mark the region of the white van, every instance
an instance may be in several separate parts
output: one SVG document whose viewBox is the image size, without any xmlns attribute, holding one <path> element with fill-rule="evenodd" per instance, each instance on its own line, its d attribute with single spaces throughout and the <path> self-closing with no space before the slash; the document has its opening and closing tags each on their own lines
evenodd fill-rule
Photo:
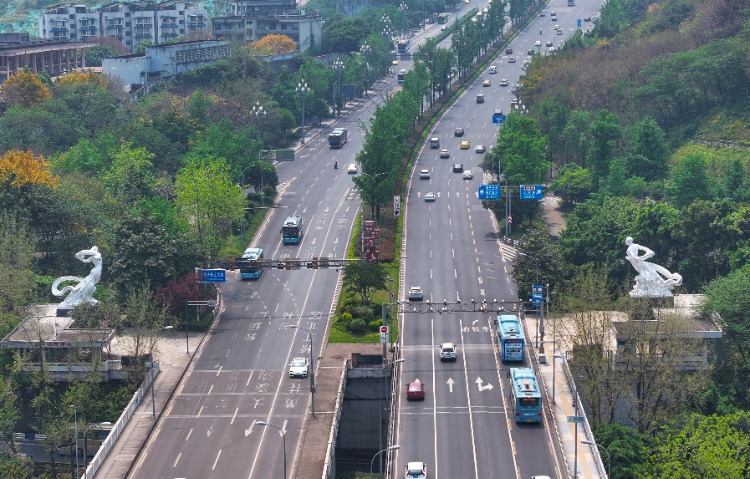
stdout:
<svg viewBox="0 0 750 479">
<path fill-rule="evenodd" d="M 351 164 L 350 163 L 347 170 L 348 174 L 357 174 L 358 172 L 358 168 L 355 162 Z"/>
<path fill-rule="evenodd" d="M 493 65 L 489 67 L 488 73 L 491 74 L 496 74 L 497 72 L 497 67 L 494 65 Z"/>
</svg>

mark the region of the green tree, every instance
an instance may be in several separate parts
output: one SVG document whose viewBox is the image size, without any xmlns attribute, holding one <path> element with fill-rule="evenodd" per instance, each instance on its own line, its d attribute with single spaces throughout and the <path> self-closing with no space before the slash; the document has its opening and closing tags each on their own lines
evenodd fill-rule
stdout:
<svg viewBox="0 0 750 479">
<path fill-rule="evenodd" d="M 358 262 L 347 265 L 344 271 L 344 281 L 350 285 L 360 296 L 363 303 L 370 303 L 370 296 L 374 290 L 385 289 L 388 275 L 386 270 L 380 263 L 373 263 Z"/>
<path fill-rule="evenodd" d="M 565 204 L 572 205 L 586 200 L 593 191 L 593 182 L 589 170 L 582 168 L 574 163 L 570 163 L 560 169 L 551 186 L 552 191 L 559 195 Z"/>
<path fill-rule="evenodd" d="M 600 181 L 603 181 L 609 173 L 609 166 L 615 155 L 617 144 L 621 134 L 621 130 L 618 117 L 614 114 L 606 110 L 600 110 L 594 117 L 590 127 L 591 145 L 586 158 L 586 166 L 590 169 L 595 185 L 598 187 Z"/>
<path fill-rule="evenodd" d="M 647 469 L 646 465 L 653 440 L 651 436 L 640 434 L 636 429 L 618 424 L 601 424 L 595 431 L 597 443 L 606 448 L 611 456 L 612 473 L 610 477 L 621 479 L 639 479 L 647 477 Z"/>
<path fill-rule="evenodd" d="M 101 174 L 109 170 L 115 156 L 119 149 L 114 135 L 110 132 L 105 132 L 92 140 L 84 138 L 75 145 L 60 155 L 52 159 L 53 168 L 56 173 L 63 174 L 61 173 L 69 174 L 74 172 L 78 172 L 92 174 Z"/>
<path fill-rule="evenodd" d="M 652 117 L 645 117 L 627 130 L 628 138 L 627 172 L 630 177 L 635 176 L 646 177 L 651 180 L 666 179 L 669 167 L 668 162 L 670 151 L 663 131 Z"/>
<path fill-rule="evenodd" d="M 649 464 L 651 471 L 649 477 L 656 479 L 682 478 L 686 479 L 721 478 L 739 479 L 748 477 L 750 470 L 750 415 L 746 412 L 737 412 L 728 416 L 702 416 L 694 413 L 683 422 L 679 421 L 672 427 L 662 433 L 661 440 L 650 458 Z"/>
<path fill-rule="evenodd" d="M 18 401 L 13 383 L 8 377 L 0 377 L 0 441 L 6 441 L 10 447 L 11 451 L 16 452 L 13 436 L 15 429 L 16 422 L 20 419 L 20 410 L 17 403 Z"/>
<path fill-rule="evenodd" d="M 516 256 L 513 263 L 512 275 L 516 284 L 521 298 L 530 298 L 532 284 L 544 285 L 549 293 L 550 289 L 557 291 L 563 280 L 564 271 L 561 257 L 548 232 L 546 226 L 536 225 L 524 233 L 520 240 L 523 245 L 523 253 Z"/>
<path fill-rule="evenodd" d="M 175 185 L 176 202 L 180 216 L 186 225 L 203 258 L 210 261 L 218 257 L 219 252 L 224 245 L 234 223 L 238 222 L 244 215 L 245 199 L 240 187 L 233 181 L 228 166 L 223 162 L 208 158 L 201 161 L 193 161 L 178 174 Z"/>
<path fill-rule="evenodd" d="M 32 266 L 35 250 L 35 235 L 30 231 L 26 220 L 14 215 L 12 211 L 7 210 L 0 212 L 0 311 L 11 311 L 27 304 L 28 296 L 34 280 Z"/>
<path fill-rule="evenodd" d="M 106 173 L 105 182 L 113 197 L 117 198 L 124 206 L 128 206 L 142 199 L 149 198 L 155 194 L 156 184 L 152 162 L 154 155 L 143 148 L 133 148 L 128 145 L 122 145 L 114 157 L 111 169 Z"/>
</svg>

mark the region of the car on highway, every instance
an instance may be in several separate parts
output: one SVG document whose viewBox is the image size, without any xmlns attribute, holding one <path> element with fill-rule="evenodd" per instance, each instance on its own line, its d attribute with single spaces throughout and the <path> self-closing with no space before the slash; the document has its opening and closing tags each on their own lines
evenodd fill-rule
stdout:
<svg viewBox="0 0 750 479">
<path fill-rule="evenodd" d="M 423 292 L 421 287 L 419 286 L 411 286 L 409 289 L 408 296 L 408 300 L 411 301 L 419 301 L 423 300 Z"/>
<path fill-rule="evenodd" d="M 545 45 L 547 46 L 545 47 L 551 47 L 553 46 L 553 42 L 550 40 L 548 41 L 547 41 Z"/>
<path fill-rule="evenodd" d="M 421 169 L 420 172 L 420 179 L 425 179 L 429 180 L 430 178 L 430 173 L 428 169 Z"/>
<path fill-rule="evenodd" d="M 510 55 L 511 54 L 513 53 L 513 49 L 510 47 L 509 47 L 505 49 L 505 53 Z"/>
<path fill-rule="evenodd" d="M 355 163 L 349 164 L 347 171 L 348 173 L 349 174 L 357 174 L 358 172 L 358 168 L 356 164 Z"/>
<path fill-rule="evenodd" d="M 462 149 L 469 149 L 470 147 L 470 141 L 466 140 L 464 140 L 460 142 L 459 148 Z"/>
<path fill-rule="evenodd" d="M 558 35 L 563 35 L 563 33 L 561 29 L 558 29 L 556 33 Z"/>
<path fill-rule="evenodd" d="M 494 65 L 493 65 L 489 67 L 488 73 L 491 74 L 496 74 L 497 72 L 497 67 Z"/>
<path fill-rule="evenodd" d="M 434 202 L 436 199 L 436 194 L 433 192 L 426 192 L 424 196 L 424 200 L 427 202 Z"/>
<path fill-rule="evenodd" d="M 440 153 L 440 157 L 441 159 L 445 159 L 450 158 L 450 154 L 448 149 L 441 149 Z"/>
<path fill-rule="evenodd" d="M 461 163 L 455 163 L 457 164 L 453 164 L 452 171 L 455 173 L 463 173 L 464 169 L 463 164 Z"/>
<path fill-rule="evenodd" d="M 426 468 L 427 470 L 427 465 L 423 462 L 410 462 L 405 466 L 405 479 L 426 479 L 427 477 Z"/>
<path fill-rule="evenodd" d="M 407 385 L 407 400 L 416 400 L 414 399 L 425 400 L 425 389 L 424 385 L 418 379 L 412 382 Z"/>
<path fill-rule="evenodd" d="M 491 85 L 491 80 L 487 79 L 485 81 L 484 79 L 482 86 L 485 87 L 490 87 Z"/>
<path fill-rule="evenodd" d="M 532 56 L 536 54 L 536 51 L 534 49 L 530 49 L 531 50 L 528 50 L 527 54 L 529 55 L 527 56 Z"/>
<path fill-rule="evenodd" d="M 289 375 L 291 378 L 300 377 L 307 377 L 308 373 L 308 362 L 306 358 L 298 357 L 292 360 L 289 367 Z"/>
<path fill-rule="evenodd" d="M 538 41 L 535 41 L 535 46 L 540 47 L 541 47 L 542 43 L 540 40 L 536 40 Z"/>
<path fill-rule="evenodd" d="M 441 27 L 441 31 L 447 31 L 448 27 L 447 25 L 442 25 Z"/>
<path fill-rule="evenodd" d="M 453 361 L 457 360 L 457 356 L 456 352 L 457 346 L 453 343 L 445 342 L 438 346 L 440 351 L 439 354 L 441 361 Z"/>
<path fill-rule="evenodd" d="M 485 99 L 484 95 L 480 93 L 476 95 L 476 103 L 484 103 Z"/>
<path fill-rule="evenodd" d="M 473 179 L 473 174 L 471 170 L 472 169 L 468 169 L 463 172 L 462 178 L 466 180 L 470 180 Z"/>
<path fill-rule="evenodd" d="M 475 153 L 485 153 L 486 151 L 486 147 L 483 145 L 480 144 L 475 147 Z"/>
<path fill-rule="evenodd" d="M 583 22 L 591 22 L 591 17 L 584 17 L 583 20 Z"/>
<path fill-rule="evenodd" d="M 499 85 L 503 87 L 507 87 L 509 84 L 508 80 L 506 79 L 501 79 Z"/>
<path fill-rule="evenodd" d="M 508 63 L 516 63 L 516 61 L 517 61 L 515 57 L 511 56 L 508 60 Z"/>
<path fill-rule="evenodd" d="M 545 11 L 541 11 L 543 12 L 540 12 L 539 16 L 541 17 L 545 17 L 546 16 L 546 12 Z"/>
<path fill-rule="evenodd" d="M 553 21 L 557 21 L 557 16 L 553 13 L 551 16 L 551 20 Z"/>
<path fill-rule="evenodd" d="M 455 128 L 454 132 L 454 136 L 457 137 L 462 137 L 464 134 L 464 129 L 462 128 Z"/>
<path fill-rule="evenodd" d="M 548 52 L 551 53 L 555 52 L 556 51 L 555 47 L 549 47 Z"/>
</svg>

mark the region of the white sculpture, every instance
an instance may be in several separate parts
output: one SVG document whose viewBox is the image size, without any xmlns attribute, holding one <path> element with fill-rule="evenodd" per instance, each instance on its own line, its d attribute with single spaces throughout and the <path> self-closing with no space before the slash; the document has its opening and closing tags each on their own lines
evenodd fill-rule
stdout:
<svg viewBox="0 0 750 479">
<path fill-rule="evenodd" d="M 682 284 L 682 278 L 680 274 L 671 272 L 662 266 L 646 261 L 655 256 L 654 251 L 648 248 L 633 242 L 633 237 L 626 237 L 626 243 L 627 247 L 626 254 L 626 258 L 638 273 L 635 279 L 636 284 L 629 294 L 634 297 L 671 297 L 673 288 Z"/>
<path fill-rule="evenodd" d="M 63 296 L 68 292 L 70 292 L 59 306 L 62 309 L 69 309 L 83 303 L 94 303 L 98 302 L 93 297 L 96 288 L 96 284 L 100 281 L 102 270 L 102 256 L 99 251 L 97 246 L 93 246 L 91 249 L 79 251 L 74 255 L 77 259 L 85 263 L 93 263 L 94 266 L 88 276 L 84 278 L 73 276 L 64 276 L 55 280 L 52 286 L 52 293 L 56 296 Z M 77 282 L 76 286 L 70 285 L 58 289 L 60 283 L 71 281 Z"/>
</svg>

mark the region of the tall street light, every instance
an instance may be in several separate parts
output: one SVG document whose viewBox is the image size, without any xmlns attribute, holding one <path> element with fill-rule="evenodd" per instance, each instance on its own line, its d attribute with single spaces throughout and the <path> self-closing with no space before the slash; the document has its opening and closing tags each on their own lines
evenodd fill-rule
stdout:
<svg viewBox="0 0 750 479">
<path fill-rule="evenodd" d="M 611 458 L 610 453 L 607 448 L 592 441 L 585 440 L 581 440 L 581 444 L 587 445 L 591 445 L 595 446 L 600 449 L 603 449 L 607 454 L 608 462 L 607 473 L 608 479 L 612 479 L 611 472 Z"/>
<path fill-rule="evenodd" d="M 402 34 L 405 38 L 407 36 L 406 33 L 405 27 L 406 13 L 408 11 L 408 7 L 403 1 L 399 6 L 399 11 L 401 11 L 402 21 Z"/>
<path fill-rule="evenodd" d="M 276 428 L 279 432 L 283 440 L 283 447 L 284 475 L 284 479 L 287 479 L 287 463 L 286 444 L 285 431 L 284 431 L 276 425 L 272 423 L 270 423 L 263 421 L 257 421 L 255 424 L 263 426 L 270 426 Z"/>
<path fill-rule="evenodd" d="M 344 63 L 339 57 L 331 64 L 336 73 L 336 83 L 334 91 L 334 106 L 338 111 L 339 118 L 341 114 L 341 108 L 339 104 L 340 100 L 341 77 L 345 67 Z"/>
<path fill-rule="evenodd" d="M 387 408 L 384 408 L 382 403 L 384 390 L 383 384 L 383 380 L 386 376 L 385 370 L 388 369 L 388 377 L 393 377 L 393 369 L 395 365 L 407 361 L 403 358 L 390 362 L 386 361 L 382 366 L 382 370 L 380 376 L 380 390 L 378 395 L 379 403 L 379 429 L 378 434 L 381 449 L 383 446 L 383 437 L 382 433 L 383 417 L 383 411 Z M 381 461 L 379 461 L 379 474 L 382 474 L 383 466 L 381 456 Z M 389 384 L 387 380 L 385 384 Z"/>
<path fill-rule="evenodd" d="M 301 142 L 303 146 L 305 143 L 305 132 L 304 128 L 305 124 L 305 99 L 310 89 L 304 79 L 301 79 L 296 88 L 296 92 L 300 93 L 301 103 Z"/>
<path fill-rule="evenodd" d="M 290 328 L 297 329 L 301 329 L 306 331 L 308 335 L 310 342 L 310 369 L 311 369 L 309 377 L 310 377 L 311 404 L 311 410 L 313 418 L 315 418 L 315 409 L 314 405 L 315 389 L 315 384 L 314 377 L 315 373 L 314 358 L 314 352 L 313 339 L 312 335 L 308 329 L 297 325 L 289 325 Z"/>
<path fill-rule="evenodd" d="M 545 332 L 544 327 L 544 297 L 545 291 L 542 294 L 542 302 L 537 303 L 539 320 L 538 325 L 538 345 L 540 354 L 544 352 L 544 336 Z M 521 252 L 517 253 L 534 261 L 536 273 L 535 285 L 539 285 L 539 279 L 540 263 L 537 257 Z M 532 292 L 532 302 L 533 300 L 533 290 Z"/>
<path fill-rule="evenodd" d="M 74 426 L 75 444 L 76 454 L 75 452 L 76 464 L 76 477 L 80 477 L 79 472 L 79 449 L 78 444 L 77 413 L 77 409 L 75 405 L 71 405 L 68 407 L 72 408 L 74 415 Z"/>
<path fill-rule="evenodd" d="M 384 452 L 400 449 L 400 445 L 396 444 L 388 447 L 377 452 L 373 457 L 371 461 L 370 470 L 370 479 L 372 479 L 373 471 L 373 465 L 375 458 L 379 455 Z M 380 473 L 379 476 L 380 478 Z"/>
<path fill-rule="evenodd" d="M 365 77 L 364 86 L 364 97 L 367 97 L 368 87 L 369 87 L 368 80 L 368 66 L 369 56 L 372 50 L 370 45 L 366 42 L 360 46 L 360 51 L 364 56 L 365 60 L 364 65 L 364 73 Z"/>
<path fill-rule="evenodd" d="M 88 468 L 87 459 L 87 455 L 88 451 L 87 444 L 87 434 L 90 429 L 95 426 L 110 426 L 113 424 L 110 422 L 103 422 L 99 423 L 95 423 L 88 426 L 84 431 L 84 455 L 83 453 L 84 461 L 84 479 L 88 479 L 88 475 L 87 466 Z"/>
</svg>

